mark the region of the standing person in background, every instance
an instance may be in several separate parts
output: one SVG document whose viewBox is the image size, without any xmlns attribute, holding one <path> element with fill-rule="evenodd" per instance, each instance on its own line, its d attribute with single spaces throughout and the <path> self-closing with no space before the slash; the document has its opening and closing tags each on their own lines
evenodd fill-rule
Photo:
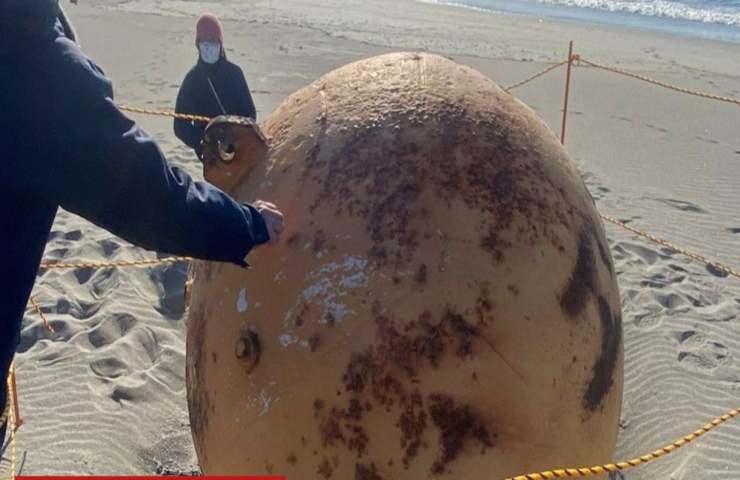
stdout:
<svg viewBox="0 0 740 480">
<path fill-rule="evenodd" d="M 227 60 L 223 43 L 223 30 L 219 21 L 214 15 L 204 14 L 198 19 L 196 27 L 196 44 L 199 54 L 198 62 L 187 74 L 178 93 L 176 111 L 180 113 L 214 117 L 220 115 L 238 115 L 256 120 L 256 109 L 245 77 L 240 67 Z M 177 137 L 184 143 L 195 150 L 200 158 L 201 143 L 206 125 L 203 123 L 177 119 L 174 122 L 174 130 Z"/>
</svg>

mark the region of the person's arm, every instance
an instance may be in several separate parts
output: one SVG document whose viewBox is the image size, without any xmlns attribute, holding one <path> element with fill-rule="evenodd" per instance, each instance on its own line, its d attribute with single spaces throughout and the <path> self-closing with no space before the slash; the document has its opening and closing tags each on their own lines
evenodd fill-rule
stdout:
<svg viewBox="0 0 740 480">
<path fill-rule="evenodd" d="M 230 262 L 245 266 L 244 258 L 253 247 L 268 242 L 269 236 L 263 216 L 251 205 L 240 205 L 214 186 L 201 182 L 195 182 L 184 172 L 168 164 L 159 148 L 151 138 L 121 113 L 114 103 L 111 84 L 99 70 L 79 53 L 57 70 L 57 81 L 67 86 L 68 95 L 61 99 L 64 125 L 51 126 L 65 132 L 58 156 L 44 160 L 45 175 L 48 179 L 47 191 L 62 207 L 87 219 L 136 245 L 176 255 L 186 255 L 208 260 Z"/>
<path fill-rule="evenodd" d="M 194 149 L 198 147 L 202 139 L 206 124 L 193 122 L 188 120 L 174 119 L 174 133 L 183 143 Z M 188 74 L 183 82 L 178 93 L 176 104 L 176 113 L 197 114 L 195 103 L 195 94 L 194 90 L 195 80 L 192 74 Z"/>
<path fill-rule="evenodd" d="M 242 70 L 237 66 L 235 70 L 235 82 L 237 90 L 238 106 L 238 110 L 235 114 L 256 120 L 256 108 L 247 82 Z"/>
</svg>

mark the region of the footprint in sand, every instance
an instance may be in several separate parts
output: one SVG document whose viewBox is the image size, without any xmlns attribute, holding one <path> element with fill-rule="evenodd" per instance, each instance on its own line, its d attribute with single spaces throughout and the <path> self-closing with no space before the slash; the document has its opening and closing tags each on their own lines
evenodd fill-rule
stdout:
<svg viewBox="0 0 740 480">
<path fill-rule="evenodd" d="M 604 198 L 610 191 L 610 189 L 602 186 L 595 186 L 591 192 L 592 196 L 595 200 L 600 200 Z"/>
<path fill-rule="evenodd" d="M 669 277 L 661 273 L 651 275 L 648 279 L 641 281 L 641 287 L 647 287 L 661 289 L 666 288 L 664 287 L 684 282 L 686 279 L 686 275 L 677 275 L 673 274 Z"/>
<path fill-rule="evenodd" d="M 729 276 L 729 273 L 723 270 L 721 270 L 712 264 L 708 264 L 707 266 L 706 264 L 706 270 L 711 274 L 717 277 L 721 278 L 725 278 Z"/>
<path fill-rule="evenodd" d="M 651 330 L 656 328 L 660 326 L 663 320 L 664 313 L 659 312 L 643 312 L 634 316 L 634 324 L 637 329 L 644 331 Z"/>
<path fill-rule="evenodd" d="M 67 321 L 63 320 L 50 320 L 49 323 L 54 331 L 53 333 L 48 331 L 42 320 L 36 318 L 31 326 L 25 328 L 21 331 L 20 340 L 17 350 L 18 353 L 25 353 L 38 344 L 43 340 L 50 340 L 54 342 L 66 342 L 76 334 L 70 327 Z"/>
<path fill-rule="evenodd" d="M 78 269 L 73 271 L 73 274 L 77 280 L 80 285 L 82 285 L 88 282 L 94 273 L 94 270 L 90 269 Z"/>
<path fill-rule="evenodd" d="M 691 202 L 681 200 L 662 198 L 656 198 L 655 201 L 662 203 L 682 211 L 685 211 L 695 213 L 707 214 L 708 212 L 699 206 Z"/>
<path fill-rule="evenodd" d="M 114 292 L 120 286 L 120 270 L 112 268 L 97 271 L 90 282 L 90 290 L 96 298 L 103 298 Z"/>
<path fill-rule="evenodd" d="M 170 265 L 157 270 L 153 275 L 153 280 L 159 285 L 162 290 L 162 294 L 159 300 L 159 305 L 155 307 L 161 314 L 170 319 L 176 320 L 181 318 L 185 311 L 184 290 L 188 266 L 185 262 L 180 264 Z"/>
<path fill-rule="evenodd" d="M 125 389 L 140 381 L 147 382 L 146 375 L 142 376 L 143 372 L 149 371 L 153 366 L 159 363 L 162 355 L 162 346 L 156 333 L 149 328 L 138 327 L 134 329 L 132 319 L 124 320 L 124 325 L 108 325 L 113 331 L 102 332 L 91 340 L 101 346 L 97 357 L 89 363 L 90 369 L 99 377 L 110 380 L 122 377 L 119 382 L 126 383 L 126 387 L 119 384 L 117 388 Z M 114 331 L 117 327 L 125 327 L 120 331 Z M 126 317 L 118 316 L 119 322 Z"/>
<path fill-rule="evenodd" d="M 131 395 L 127 389 L 116 387 L 110 395 L 111 399 L 119 404 L 123 401 L 128 401 L 128 402 L 132 401 L 135 397 Z"/>
<path fill-rule="evenodd" d="M 67 240 L 76 241 L 80 240 L 83 236 L 81 231 L 79 230 L 74 230 L 64 234 L 64 239 Z"/>
<path fill-rule="evenodd" d="M 90 363 L 90 367 L 93 372 L 100 377 L 111 379 L 114 379 L 129 374 L 131 371 L 130 367 L 119 359 L 113 357 L 109 357 L 98 360 L 96 360 Z"/>
<path fill-rule="evenodd" d="M 130 333 L 124 340 L 104 351 L 106 355 L 90 363 L 90 368 L 105 380 L 113 380 L 112 390 L 106 390 L 104 394 L 115 402 L 128 401 L 150 401 L 155 393 L 150 384 L 154 376 L 161 384 L 173 386 L 176 382 L 172 381 L 170 377 L 176 377 L 180 383 L 184 380 L 175 373 L 180 371 L 171 366 L 176 363 L 173 359 L 172 351 L 162 343 L 166 338 L 149 328 L 139 326 Z M 121 363 L 110 359 L 121 359 Z"/>
<path fill-rule="evenodd" d="M 615 250 L 621 251 L 634 258 L 635 257 L 639 258 L 644 264 L 653 265 L 661 258 L 660 252 L 648 247 L 627 241 L 625 242 L 618 242 L 615 246 Z"/>
<path fill-rule="evenodd" d="M 121 248 L 121 245 L 113 240 L 105 239 L 99 242 L 99 246 L 101 247 L 106 258 L 110 258 L 114 254 Z"/>
<path fill-rule="evenodd" d="M 733 313 L 728 313 L 723 315 L 719 314 L 716 314 L 712 317 L 705 320 L 706 322 L 711 323 L 724 323 L 731 322 L 737 319 L 738 317 L 736 313 L 732 312 Z"/>
<path fill-rule="evenodd" d="M 727 347 L 720 343 L 716 342 L 710 340 L 702 334 L 695 331 L 687 331 L 680 334 L 679 338 L 677 359 L 680 365 L 685 369 L 692 372 L 701 373 L 705 373 L 713 371 L 729 363 L 730 353 Z"/>
<path fill-rule="evenodd" d="M 49 259 L 60 260 L 64 258 L 69 253 L 69 249 L 65 247 L 59 247 L 55 248 L 49 249 L 45 251 L 45 259 Z"/>
<path fill-rule="evenodd" d="M 664 308 L 668 310 L 671 310 L 682 307 L 687 306 L 688 303 L 686 299 L 674 293 L 664 294 L 660 293 L 656 293 L 654 296 L 655 300 Z"/>
<path fill-rule="evenodd" d="M 694 139 L 707 143 L 713 144 L 716 145 L 720 144 L 721 142 L 717 140 L 705 137 L 699 136 L 695 136 Z"/>
<path fill-rule="evenodd" d="M 621 116 L 612 116 L 611 118 L 619 120 L 630 123 L 634 123 L 634 121 L 632 118 Z"/>
<path fill-rule="evenodd" d="M 740 227 L 736 227 L 732 228 L 728 228 L 727 231 L 734 234 L 740 234 Z"/>
<path fill-rule="evenodd" d="M 104 320 L 95 328 L 88 333 L 88 339 L 91 345 L 96 348 L 101 348 L 111 344 L 126 336 L 129 331 L 137 324 L 136 318 L 128 313 L 120 313 L 111 315 Z"/>
<path fill-rule="evenodd" d="M 62 298 L 57 301 L 55 309 L 55 313 L 62 315 L 69 315 L 79 320 L 84 320 L 89 318 L 96 314 L 102 306 L 101 302 L 70 301 L 70 299 Z"/>
<path fill-rule="evenodd" d="M 647 288 L 661 289 L 665 287 L 666 283 L 662 280 L 658 280 L 648 279 L 649 280 L 644 280 L 640 282 L 640 286 Z"/>
<path fill-rule="evenodd" d="M 673 264 L 669 264 L 668 267 L 677 272 L 686 273 L 688 273 L 688 270 L 683 267 L 679 265 Z M 682 276 L 681 281 L 686 278 Z"/>
<path fill-rule="evenodd" d="M 666 129 L 653 124 L 649 124 L 649 123 L 645 126 L 651 129 L 655 130 L 661 133 L 668 133 L 670 132 Z"/>
</svg>

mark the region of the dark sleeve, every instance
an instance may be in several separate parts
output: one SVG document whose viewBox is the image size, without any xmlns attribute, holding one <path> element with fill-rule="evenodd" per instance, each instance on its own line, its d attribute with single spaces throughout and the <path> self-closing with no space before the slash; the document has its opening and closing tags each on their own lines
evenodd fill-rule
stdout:
<svg viewBox="0 0 740 480">
<path fill-rule="evenodd" d="M 168 164 L 155 142 L 132 121 L 124 116 L 114 104 L 111 85 L 91 61 L 84 65 L 77 61 L 71 67 L 67 61 L 55 80 L 69 86 L 67 97 L 63 101 L 64 122 L 73 122 L 75 127 L 65 131 L 64 142 L 60 142 L 60 156 L 46 159 L 45 174 L 49 179 L 47 189 L 62 207 L 87 219 L 121 237 L 139 246 L 172 254 L 245 265 L 244 258 L 251 248 L 268 241 L 268 234 L 262 216 L 250 205 L 240 205 L 214 186 L 201 182 L 194 182 L 188 174 Z"/>
<path fill-rule="evenodd" d="M 235 114 L 238 115 L 251 118 L 256 121 L 256 108 L 247 82 L 242 70 L 236 65 L 234 73 L 235 77 L 235 84 L 237 88 L 238 110 Z"/>
<path fill-rule="evenodd" d="M 186 120 L 174 119 L 174 133 L 181 141 L 193 149 L 198 146 L 203 137 L 206 124 L 199 122 L 193 122 Z M 176 113 L 198 114 L 195 103 L 194 87 L 195 81 L 193 74 L 189 73 L 183 82 L 178 93 L 176 104 Z"/>
</svg>

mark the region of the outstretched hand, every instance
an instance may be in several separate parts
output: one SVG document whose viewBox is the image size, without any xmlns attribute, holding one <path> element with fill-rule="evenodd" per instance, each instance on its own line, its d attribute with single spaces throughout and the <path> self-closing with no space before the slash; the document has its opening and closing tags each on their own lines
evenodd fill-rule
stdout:
<svg viewBox="0 0 740 480">
<path fill-rule="evenodd" d="M 276 205 L 260 200 L 258 200 L 253 203 L 254 208 L 262 215 L 269 234 L 269 244 L 273 246 L 277 244 L 284 229 L 284 216 L 278 209 Z"/>
</svg>

